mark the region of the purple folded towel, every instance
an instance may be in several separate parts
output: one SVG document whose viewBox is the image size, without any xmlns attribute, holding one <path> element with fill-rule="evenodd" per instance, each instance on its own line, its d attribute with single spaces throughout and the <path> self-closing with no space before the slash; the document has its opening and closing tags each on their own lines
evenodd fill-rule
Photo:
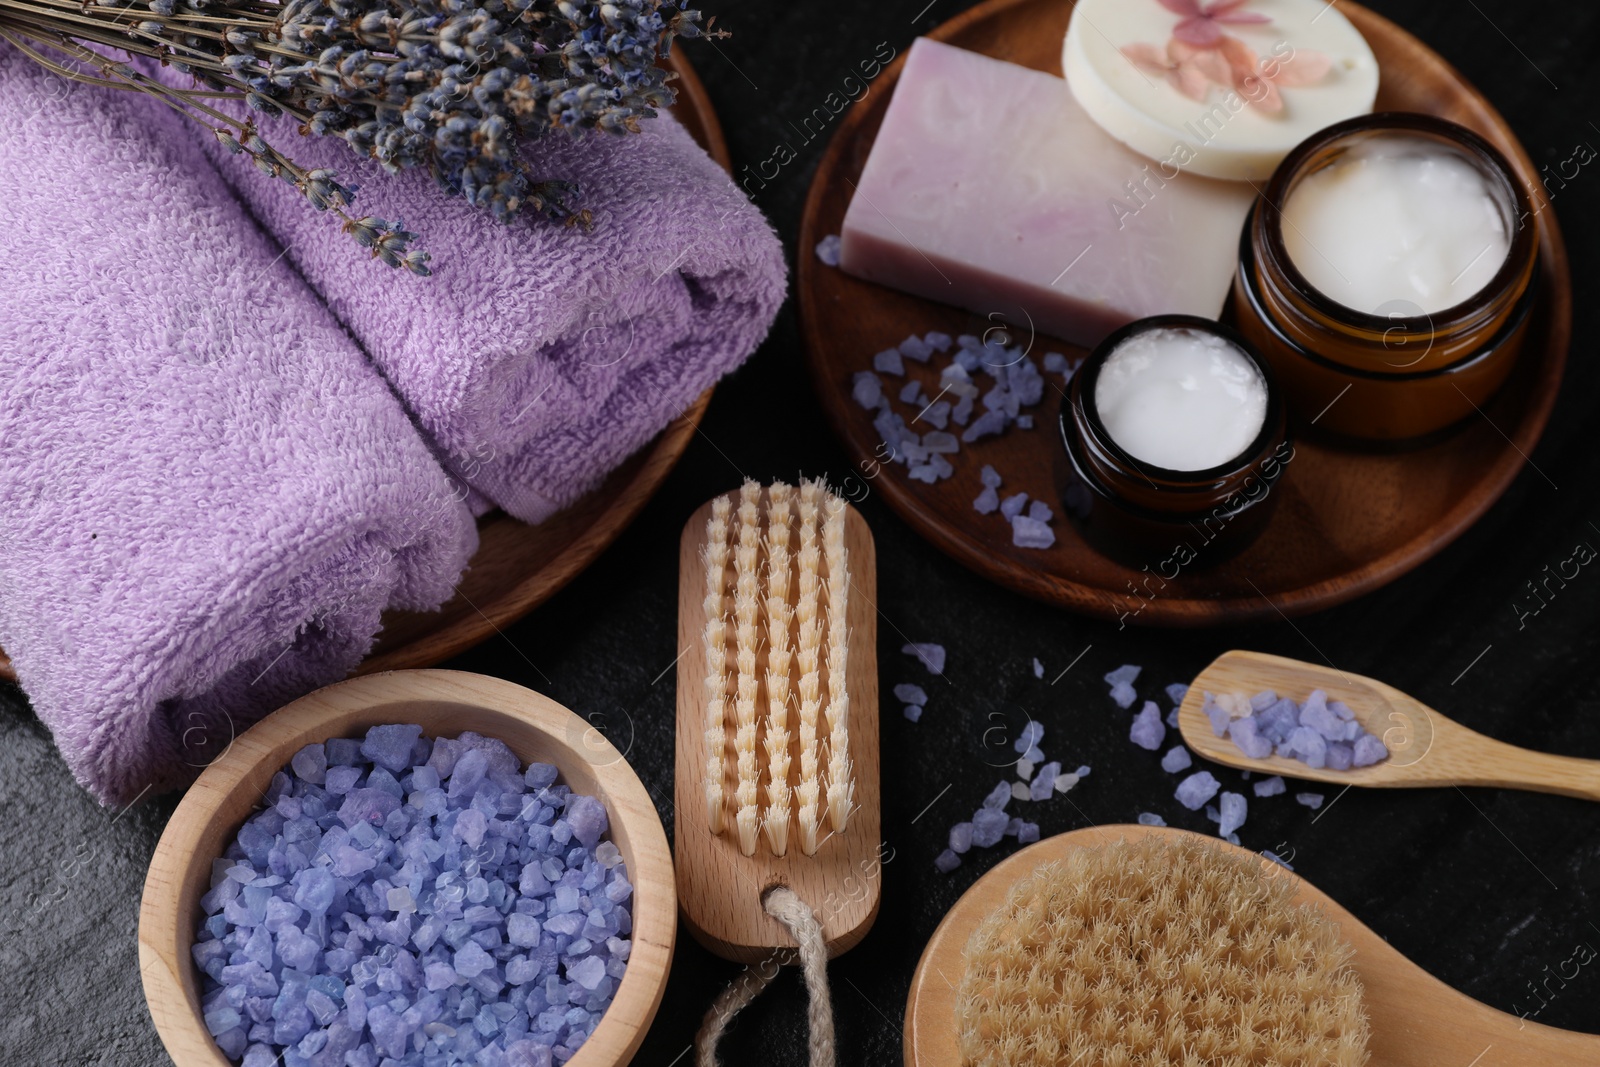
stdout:
<svg viewBox="0 0 1600 1067">
<path fill-rule="evenodd" d="M 148 97 L 68 83 L 0 43 L 0 638 L 26 692 L 78 779 L 105 804 L 183 785 L 254 719 L 286 701 L 344 676 L 369 649 L 385 604 L 427 610 L 448 597 L 477 540 L 467 509 L 379 374 L 236 202 L 169 108 Z"/>
<path fill-rule="evenodd" d="M 420 170 L 390 176 L 334 138 L 297 137 L 293 122 L 262 120 L 262 133 L 303 166 L 333 168 L 345 184 L 358 183 L 357 213 L 403 220 L 433 257 L 434 277 L 421 279 L 370 261 L 330 216 L 318 214 L 290 184 L 263 176 L 245 155 L 229 156 L 209 130 L 195 123 L 190 132 L 388 378 L 454 471 L 478 492 L 523 521 L 538 522 L 577 499 L 690 405 L 704 390 L 747 358 L 765 336 L 784 296 L 787 275 L 779 242 L 761 214 L 672 117 L 662 114 L 637 135 L 554 135 L 526 153 L 536 175 L 578 181 L 595 222 L 592 232 L 535 219 L 503 225 L 457 198 L 449 198 Z M 162 74 L 177 84 L 193 84 L 173 70 Z"/>
</svg>

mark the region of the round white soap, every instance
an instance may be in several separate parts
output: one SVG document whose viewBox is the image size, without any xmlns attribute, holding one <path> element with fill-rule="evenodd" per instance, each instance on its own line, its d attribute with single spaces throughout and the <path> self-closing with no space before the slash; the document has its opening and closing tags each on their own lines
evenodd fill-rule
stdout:
<svg viewBox="0 0 1600 1067">
<path fill-rule="evenodd" d="M 1195 329 L 1163 327 L 1138 332 L 1117 345 L 1100 369 L 1094 392 L 1094 405 L 1102 423 L 1117 445 L 1140 461 L 1169 470 L 1184 471 L 1210 470 L 1242 455 L 1260 433 L 1266 418 L 1267 389 L 1265 380 L 1251 359 L 1227 339 Z"/>
<path fill-rule="evenodd" d="M 1346 150 L 1337 160 L 1298 181 L 1283 207 L 1282 237 L 1291 259 L 1312 286 L 1344 306 L 1370 314 L 1432 314 L 1462 303 L 1482 290 L 1498 273 L 1510 249 L 1511 237 L 1501 205 L 1484 174 L 1461 155 L 1427 138 L 1393 135 L 1368 138 Z"/>
<path fill-rule="evenodd" d="M 1169 180 L 1184 172 L 1222 179 L 1263 181 L 1298 143 L 1322 128 L 1372 110 L 1380 80 L 1377 62 L 1365 39 L 1328 0 L 1147 0 L 1077 0 L 1064 44 L 1063 70 L 1078 104 L 1110 135 L 1159 164 L 1157 174 Z"/>
</svg>

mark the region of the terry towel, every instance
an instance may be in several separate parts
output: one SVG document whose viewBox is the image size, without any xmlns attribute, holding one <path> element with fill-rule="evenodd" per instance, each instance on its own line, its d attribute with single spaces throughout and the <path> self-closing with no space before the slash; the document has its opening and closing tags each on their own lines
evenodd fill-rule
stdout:
<svg viewBox="0 0 1600 1067">
<path fill-rule="evenodd" d="M 343 677 L 369 649 L 385 605 L 429 610 L 448 597 L 477 540 L 469 512 L 383 379 L 237 203 L 181 125 L 189 121 L 149 96 L 68 83 L 0 43 L 0 639 L 27 694 L 79 780 L 105 804 L 121 804 L 186 783 L 255 718 L 288 700 Z"/>
<path fill-rule="evenodd" d="M 262 175 L 245 155 L 229 155 L 207 128 L 195 123 L 189 131 L 398 391 L 451 470 L 490 501 L 526 522 L 538 522 L 577 499 L 752 353 L 765 336 L 784 297 L 787 276 L 781 246 L 765 218 L 675 120 L 663 112 L 636 135 L 556 133 L 524 153 L 536 176 L 577 181 L 593 221 L 592 232 L 530 217 L 505 224 L 443 192 L 421 169 L 390 176 L 333 137 L 300 137 L 291 121 L 259 120 L 263 135 L 303 167 L 331 167 L 343 183 L 360 185 L 354 213 L 402 220 L 432 257 L 433 277 L 416 277 L 369 259 L 330 215 L 317 213 L 289 183 Z M 192 84 L 187 76 L 167 71 L 174 84 Z"/>
</svg>

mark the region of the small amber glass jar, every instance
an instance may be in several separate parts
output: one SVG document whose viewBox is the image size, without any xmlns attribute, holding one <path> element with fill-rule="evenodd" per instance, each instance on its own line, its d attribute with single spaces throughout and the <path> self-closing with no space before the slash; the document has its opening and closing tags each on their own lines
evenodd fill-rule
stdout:
<svg viewBox="0 0 1600 1067">
<path fill-rule="evenodd" d="M 1133 567 L 1145 567 L 1171 581 L 1180 573 L 1224 561 L 1246 548 L 1264 529 L 1279 495 L 1273 491 L 1295 453 L 1286 431 L 1286 405 L 1269 366 L 1242 335 L 1211 320 L 1187 315 L 1163 315 L 1136 321 L 1107 336 L 1075 374 L 1059 420 L 1066 457 L 1061 501 L 1091 547 Z M 1101 369 L 1120 344 L 1141 331 L 1175 328 L 1220 336 L 1247 357 L 1261 374 L 1267 400 L 1262 428 L 1243 453 L 1218 466 L 1202 470 L 1171 470 L 1138 460 L 1115 442 L 1094 404 Z"/>
<path fill-rule="evenodd" d="M 1390 441 L 1418 437 L 1446 428 L 1488 401 L 1508 376 L 1520 352 L 1536 295 L 1537 237 L 1533 205 L 1505 157 L 1481 137 L 1454 123 L 1417 113 L 1382 113 L 1348 120 L 1314 134 L 1285 158 L 1258 200 L 1243 229 L 1233 305 L 1238 327 L 1276 369 L 1297 423 L 1315 423 L 1318 429 L 1353 438 Z M 1466 300 L 1430 315 L 1397 302 L 1394 313 L 1380 314 L 1347 307 L 1312 286 L 1293 261 L 1284 242 L 1282 210 L 1300 182 L 1370 139 L 1396 137 L 1426 141 L 1460 158 L 1482 175 L 1501 213 L 1510 249 L 1491 281 Z"/>
</svg>

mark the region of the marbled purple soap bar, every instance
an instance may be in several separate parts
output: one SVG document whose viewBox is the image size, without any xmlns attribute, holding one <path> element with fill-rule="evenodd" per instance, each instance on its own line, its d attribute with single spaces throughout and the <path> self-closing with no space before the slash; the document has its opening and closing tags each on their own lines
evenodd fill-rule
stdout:
<svg viewBox="0 0 1600 1067">
<path fill-rule="evenodd" d="M 1215 318 L 1223 307 L 1235 271 L 1240 232 L 1256 191 L 1249 185 L 1182 174 L 1178 157 L 1160 164 L 1134 153 L 1102 131 L 1077 105 L 1064 79 L 923 38 L 914 43 L 844 221 L 840 267 L 857 276 L 1091 347 L 1120 325 L 1150 315 L 1181 312 Z"/>
</svg>

